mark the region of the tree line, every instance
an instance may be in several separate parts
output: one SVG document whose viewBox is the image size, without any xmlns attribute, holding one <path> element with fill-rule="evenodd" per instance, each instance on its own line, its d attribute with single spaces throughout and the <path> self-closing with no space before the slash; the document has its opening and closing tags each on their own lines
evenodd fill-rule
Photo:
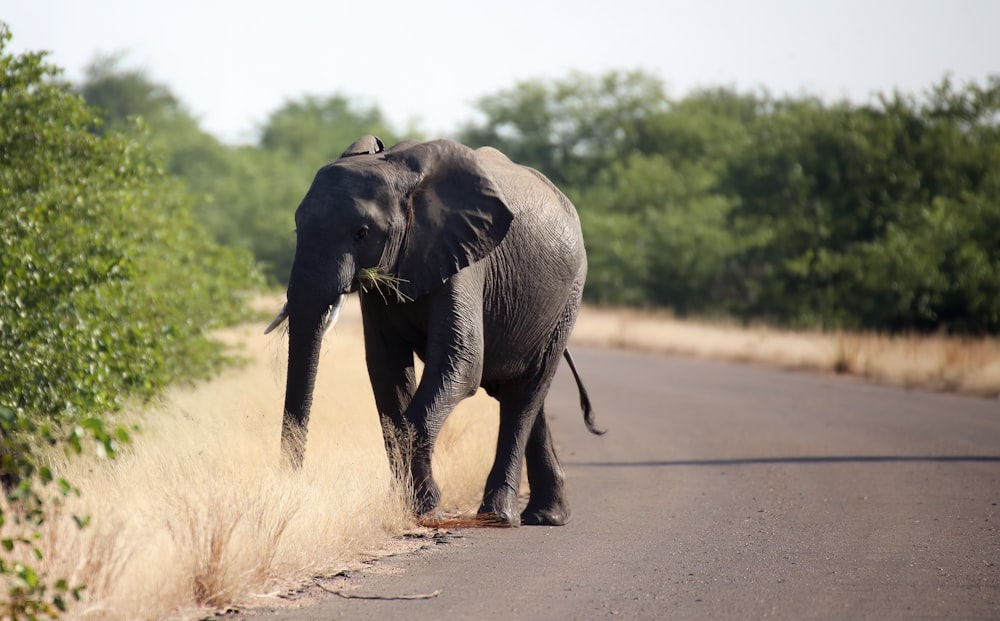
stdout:
<svg viewBox="0 0 1000 621">
<path fill-rule="evenodd" d="M 463 129 L 462 138 L 472 144 L 493 144 L 521 161 L 541 168 L 570 193 L 581 212 L 591 263 L 587 294 L 596 303 L 670 307 L 680 315 L 721 315 L 796 327 L 996 334 L 1000 331 L 1000 78 L 960 87 L 946 78 L 921 95 L 884 94 L 871 104 L 827 103 L 811 97 L 775 98 L 764 92 L 741 93 L 727 88 L 702 89 L 675 100 L 667 96 L 659 79 L 639 72 L 574 76 L 558 82 L 526 82 L 479 101 L 487 122 Z"/>
<path fill-rule="evenodd" d="M 546 174 L 570 196 L 581 213 L 591 263 L 585 299 L 596 304 L 670 308 L 680 316 L 719 316 L 805 328 L 998 334 L 1000 321 L 1000 77 L 981 84 L 956 85 L 946 77 L 920 94 L 888 93 L 861 104 L 710 87 L 672 98 L 660 79 L 647 73 L 614 71 L 601 75 L 574 73 L 563 79 L 524 81 L 476 101 L 481 120 L 460 128 L 453 137 L 472 146 L 491 145 Z M 265 119 L 256 144 L 231 148 L 205 133 L 165 86 L 155 84 L 141 71 L 122 69 L 114 58 L 93 63 L 80 90 L 87 101 L 106 111 L 111 128 L 138 114 L 147 122 L 172 174 L 183 178 L 199 200 L 197 218 L 221 243 L 251 249 L 273 284 L 285 282 L 293 252 L 292 213 L 315 171 L 359 135 L 374 132 L 389 145 L 402 138 L 423 138 L 419 130 L 395 131 L 376 105 L 362 105 L 341 94 L 290 101 Z"/>
</svg>

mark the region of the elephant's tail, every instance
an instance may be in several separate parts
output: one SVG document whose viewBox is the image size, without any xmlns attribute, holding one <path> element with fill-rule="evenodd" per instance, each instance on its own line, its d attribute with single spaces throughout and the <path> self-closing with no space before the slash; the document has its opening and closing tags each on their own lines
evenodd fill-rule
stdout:
<svg viewBox="0 0 1000 621">
<path fill-rule="evenodd" d="M 594 412 L 586 389 L 578 372 L 571 354 L 568 348 L 564 350 L 564 356 L 573 375 L 577 384 L 580 396 L 580 401 L 586 427 L 592 434 L 599 435 L 603 435 L 606 431 L 597 428 L 594 419 Z"/>
</svg>

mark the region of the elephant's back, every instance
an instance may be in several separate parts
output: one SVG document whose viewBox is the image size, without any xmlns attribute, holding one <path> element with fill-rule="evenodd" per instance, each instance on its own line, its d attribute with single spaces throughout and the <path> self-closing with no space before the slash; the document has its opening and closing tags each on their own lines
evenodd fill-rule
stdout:
<svg viewBox="0 0 1000 621">
<path fill-rule="evenodd" d="M 533 169 L 516 164 L 494 149 L 479 149 L 477 154 L 500 189 L 514 217 L 507 235 L 499 246 L 485 261 L 489 273 L 485 280 L 485 315 L 501 318 L 497 325 L 487 326 L 486 347 L 491 353 L 486 359 L 502 358 L 514 366 L 531 366 L 531 360 L 538 354 L 539 344 L 547 343 L 567 320 L 567 312 L 571 312 L 574 319 L 586 273 L 586 257 L 579 219 L 571 202 L 545 177 Z"/>
<path fill-rule="evenodd" d="M 560 217 L 564 216 L 580 225 L 577 212 L 571 201 L 541 172 L 531 167 L 514 162 L 495 147 L 482 147 L 474 151 L 477 159 L 501 190 L 508 205 L 516 217 L 523 212 L 531 213 L 535 211 L 550 212 Z"/>
<path fill-rule="evenodd" d="M 505 202 L 515 217 L 504 244 L 513 252 L 524 250 L 533 257 L 520 257 L 516 260 L 538 263 L 538 267 L 547 267 L 549 272 L 555 272 L 561 277 L 575 274 L 578 267 L 586 262 L 581 226 L 577 212 L 571 201 L 542 173 L 532 168 L 513 162 L 497 149 L 490 147 L 482 147 L 475 152 L 480 162 L 501 191 Z M 554 263 L 566 264 L 567 270 L 562 269 Z"/>
</svg>

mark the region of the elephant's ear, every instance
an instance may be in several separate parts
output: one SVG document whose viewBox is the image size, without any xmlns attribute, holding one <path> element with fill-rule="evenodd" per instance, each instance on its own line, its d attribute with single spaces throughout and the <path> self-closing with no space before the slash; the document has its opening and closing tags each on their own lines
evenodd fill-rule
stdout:
<svg viewBox="0 0 1000 621">
<path fill-rule="evenodd" d="M 398 160 L 414 173 L 417 181 L 405 200 L 407 228 L 395 267 L 401 293 L 411 299 L 416 299 L 440 285 L 460 270 L 485 257 L 497 247 L 508 232 L 513 216 L 496 184 L 477 161 L 471 149 L 455 142 L 442 140 L 408 145 L 403 151 L 389 150 L 387 160 Z"/>
</svg>

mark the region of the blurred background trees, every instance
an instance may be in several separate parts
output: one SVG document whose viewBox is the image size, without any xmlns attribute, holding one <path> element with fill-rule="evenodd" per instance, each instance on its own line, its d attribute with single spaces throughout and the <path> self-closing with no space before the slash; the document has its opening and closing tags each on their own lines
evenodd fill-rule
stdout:
<svg viewBox="0 0 1000 621">
<path fill-rule="evenodd" d="M 271 283 L 283 283 L 290 271 L 294 250 L 293 212 L 319 167 L 336 157 L 361 134 L 376 134 L 389 144 L 402 139 L 391 129 L 376 106 L 354 103 L 340 93 L 324 97 L 309 96 L 287 103 L 264 120 L 256 145 L 226 146 L 200 128 L 198 122 L 170 92 L 168 86 L 155 83 L 143 71 L 124 67 L 120 55 L 96 59 L 87 69 L 85 79 L 76 89 L 88 102 L 104 112 L 106 129 L 128 129 L 136 117 L 149 128 L 152 148 L 164 159 L 167 173 L 184 180 L 188 191 L 195 196 L 194 216 L 219 243 L 251 250 Z"/>
<path fill-rule="evenodd" d="M 997 334 L 1000 329 L 1000 80 L 956 86 L 946 78 L 921 94 L 887 93 L 864 105 L 710 87 L 672 98 L 658 78 L 638 70 L 594 75 L 573 73 L 562 79 L 524 81 L 477 100 L 478 120 L 459 129 L 453 137 L 472 146 L 491 145 L 546 174 L 573 199 L 581 213 L 591 261 L 586 298 L 590 303 L 669 308 L 679 315 L 724 316 L 796 327 Z M 194 216 L 220 243 L 250 249 L 274 285 L 284 284 L 293 252 L 292 213 L 316 170 L 360 134 L 376 133 L 389 145 L 403 138 L 424 138 L 413 131 L 395 132 L 375 104 L 361 104 L 344 95 L 308 96 L 287 103 L 262 122 L 255 145 L 225 146 L 203 131 L 170 91 L 112 57 L 95 61 L 78 91 L 106 112 L 108 128 L 128 127 L 124 119 L 139 115 L 150 128 L 153 147 L 164 154 L 167 172 L 184 179 L 195 200 Z"/>
<path fill-rule="evenodd" d="M 652 75 L 615 72 L 600 76 L 574 75 L 563 81 L 522 83 L 478 101 L 486 121 L 464 128 L 458 137 L 471 145 L 492 144 L 549 175 L 571 196 L 580 211 L 591 262 L 585 299 L 602 304 L 669 307 L 681 315 L 722 315 L 795 327 L 998 334 L 1000 326 L 1000 79 L 958 87 L 946 78 L 919 96 L 893 93 L 867 104 L 827 103 L 807 97 L 777 99 L 766 93 L 741 93 L 723 88 L 701 90 L 675 100 Z"/>
</svg>

